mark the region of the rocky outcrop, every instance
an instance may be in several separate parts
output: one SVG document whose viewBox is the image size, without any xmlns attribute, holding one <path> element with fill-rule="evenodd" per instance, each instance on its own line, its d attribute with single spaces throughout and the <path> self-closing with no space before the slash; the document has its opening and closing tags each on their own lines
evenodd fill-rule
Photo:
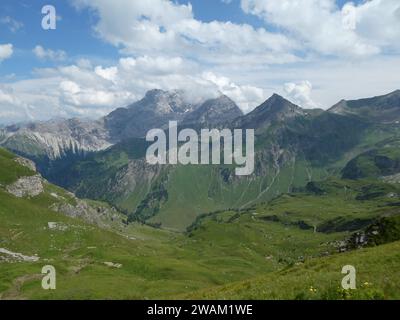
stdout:
<svg viewBox="0 0 400 320">
<path fill-rule="evenodd" d="M 28 168 L 34 172 L 36 172 L 36 166 L 34 162 L 28 159 L 21 157 L 17 157 L 16 159 L 15 157 L 15 162 L 16 162 L 20 165 Z"/>
<path fill-rule="evenodd" d="M 12 184 L 6 187 L 6 190 L 11 194 L 15 196 L 20 198 L 27 197 L 35 197 L 41 194 L 44 190 L 42 177 L 39 175 L 30 176 L 22 177 Z"/>
<path fill-rule="evenodd" d="M 156 166 L 148 164 L 143 158 L 138 160 L 133 160 L 129 161 L 128 165 L 123 168 L 117 173 L 115 178 L 110 186 L 111 193 L 117 194 L 121 197 L 125 197 L 139 190 L 143 187 L 149 189 L 154 180 L 158 178 L 162 170 L 162 166 Z"/>
<path fill-rule="evenodd" d="M 39 261 L 40 258 L 37 256 L 27 256 L 20 253 L 13 252 L 4 248 L 0 248 L 0 262 L 35 262 Z"/>
<path fill-rule="evenodd" d="M 394 216 L 384 217 L 379 219 L 364 229 L 353 234 L 345 243 L 341 248 L 341 251 L 345 251 L 353 249 L 359 249 L 365 247 L 375 246 L 393 242 L 400 240 L 400 218 L 399 214 Z"/>
<path fill-rule="evenodd" d="M 73 218 L 79 218 L 84 220 L 89 223 L 99 225 L 97 226 L 106 227 L 110 226 L 110 222 L 115 221 L 121 220 L 121 217 L 118 213 L 114 208 L 108 208 L 104 206 L 92 206 L 86 201 L 75 198 L 76 204 L 66 203 L 67 202 L 56 203 L 49 207 L 52 210 Z"/>
<path fill-rule="evenodd" d="M 386 176 L 381 176 L 383 177 L 379 178 L 385 182 L 395 184 L 400 183 L 400 173 L 397 173 L 392 175 Z"/>
</svg>

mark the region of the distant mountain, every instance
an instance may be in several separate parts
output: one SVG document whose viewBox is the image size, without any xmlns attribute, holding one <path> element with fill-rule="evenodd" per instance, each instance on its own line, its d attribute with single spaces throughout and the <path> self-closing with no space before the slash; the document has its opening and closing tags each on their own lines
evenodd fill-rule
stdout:
<svg viewBox="0 0 400 320">
<path fill-rule="evenodd" d="M 63 157 L 70 153 L 78 154 L 85 152 L 104 150 L 111 145 L 109 135 L 105 129 L 103 120 L 96 121 L 75 119 L 67 120 L 53 120 L 45 122 L 30 123 L 25 125 L 17 126 L 9 126 L 0 132 L 0 144 L 9 149 L 20 154 L 37 157 L 46 157 L 51 160 L 55 160 Z"/>
<path fill-rule="evenodd" d="M 228 123 L 239 117 L 243 115 L 243 113 L 233 100 L 231 100 L 228 96 L 223 95 L 215 99 L 211 99 L 206 101 L 197 108 L 192 112 L 185 116 L 183 120 L 183 125 L 187 125 L 189 126 L 192 124 L 196 125 L 200 125 L 207 128 L 216 126 L 216 125 L 224 123 Z"/>
<path fill-rule="evenodd" d="M 105 124 L 108 131 L 109 131 L 113 141 L 118 141 L 129 138 L 136 137 L 144 137 L 150 128 L 164 128 L 170 120 L 181 121 L 185 115 L 194 110 L 195 106 L 185 100 L 179 92 L 170 92 L 159 90 L 152 90 L 146 93 L 143 99 L 125 108 L 121 108 L 114 111 L 104 118 Z"/>
<path fill-rule="evenodd" d="M 138 220 L 142 222 L 153 223 L 177 230 L 182 230 L 192 223 L 200 213 L 227 208 L 241 208 L 255 203 L 269 200 L 280 194 L 303 186 L 313 179 L 317 180 L 327 176 L 327 169 L 332 168 L 353 148 L 361 143 L 363 135 L 368 125 L 360 120 L 319 110 L 304 110 L 279 96 L 274 95 L 249 114 L 235 117 L 238 113 L 236 107 L 229 99 L 222 97 L 205 103 L 186 117 L 186 121 L 196 114 L 201 123 L 192 122 L 191 126 L 200 125 L 203 121 L 209 125 L 226 126 L 230 128 L 251 128 L 256 129 L 255 173 L 246 177 L 237 177 L 234 173 L 234 167 L 221 165 L 209 166 L 148 166 L 145 160 L 146 143 L 143 138 L 128 139 L 116 144 L 107 150 L 94 154 L 82 161 L 76 162 L 54 174 L 53 181 L 75 192 L 81 197 L 105 200 L 127 213 L 132 221 Z M 216 124 L 211 116 L 215 112 L 214 105 L 231 112 L 228 118 L 234 119 L 223 124 Z"/>
<path fill-rule="evenodd" d="M 149 130 L 155 128 L 166 128 L 169 121 L 179 121 L 188 125 L 193 124 L 211 125 L 232 120 L 243 114 L 234 102 L 225 96 L 209 100 L 201 104 L 188 103 L 179 91 L 170 92 L 159 90 L 150 90 L 143 99 L 125 108 L 118 109 L 103 118 L 96 121 L 75 119 L 63 120 L 55 120 L 10 126 L 0 130 L 0 145 L 16 153 L 33 158 L 36 162 L 45 160 L 47 165 L 47 160 L 52 161 L 62 159 L 66 157 L 75 157 L 90 152 L 102 151 L 115 144 L 126 139 L 144 137 Z"/>
<path fill-rule="evenodd" d="M 130 220 L 156 224 L 176 230 L 183 230 L 202 213 L 229 208 L 244 208 L 260 202 L 267 201 L 281 194 L 304 187 L 310 181 L 323 179 L 330 175 L 339 176 L 348 162 L 360 154 L 399 134 L 400 127 L 395 123 L 384 123 L 376 120 L 376 114 L 370 115 L 359 110 L 359 115 L 352 113 L 318 110 L 305 110 L 276 94 L 246 115 L 242 115 L 237 106 L 228 98 L 224 96 L 207 101 L 199 105 L 187 103 L 178 92 L 169 92 L 154 90 L 147 93 L 144 99 L 124 109 L 119 109 L 103 119 L 96 132 L 92 130 L 94 136 L 103 138 L 110 146 L 80 157 L 74 157 L 69 154 L 55 161 L 43 161 L 31 156 L 37 163 L 40 171 L 52 182 L 75 192 L 81 197 L 107 201 L 130 216 Z M 149 128 L 166 128 L 168 121 L 179 119 L 181 125 L 195 128 L 204 127 L 250 128 L 256 130 L 255 153 L 255 170 L 252 176 L 236 177 L 232 166 L 217 165 L 213 166 L 151 166 L 146 163 L 145 154 L 148 144 L 143 137 Z M 70 129 L 76 139 L 78 128 Z M 369 109 L 377 108 L 373 103 L 368 102 Z M 8 130 L 5 135 L 13 134 Z"/>
<path fill-rule="evenodd" d="M 262 104 L 248 114 L 236 119 L 233 124 L 234 127 L 245 128 L 265 129 L 269 127 L 272 123 L 276 123 L 290 120 L 294 118 L 299 117 L 305 116 L 306 112 L 305 110 L 285 99 L 278 94 L 274 94 L 267 100 Z"/>
<path fill-rule="evenodd" d="M 357 100 L 343 100 L 329 109 L 329 112 L 344 115 L 352 115 L 373 121 L 384 123 L 394 123 L 400 121 L 400 89 L 386 95 Z"/>
</svg>

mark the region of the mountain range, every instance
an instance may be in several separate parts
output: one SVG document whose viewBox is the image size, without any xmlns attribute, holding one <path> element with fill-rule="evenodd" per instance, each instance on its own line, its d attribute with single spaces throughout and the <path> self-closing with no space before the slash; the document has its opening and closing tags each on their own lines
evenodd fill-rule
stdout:
<svg viewBox="0 0 400 320">
<path fill-rule="evenodd" d="M 397 137 L 400 117 L 400 90 L 383 96 L 353 101 L 342 101 L 327 111 L 303 109 L 276 94 L 245 116 L 232 100 L 224 96 L 197 104 L 188 102 L 181 93 L 152 90 L 147 93 L 143 99 L 125 108 L 118 109 L 98 121 L 87 121 L 75 119 L 28 124 L 20 127 L 7 127 L 1 134 L 1 145 L 18 154 L 36 162 L 39 171 L 50 181 L 77 193 L 78 196 L 106 201 L 127 214 L 132 219 L 177 230 L 184 230 L 202 213 L 229 208 L 241 208 L 272 199 L 280 194 L 301 188 L 308 182 L 334 175 L 339 176 L 346 163 L 356 156 L 393 137 Z M 249 128 L 255 129 L 256 137 L 255 173 L 248 177 L 235 177 L 232 166 L 149 166 L 144 159 L 147 143 L 144 139 L 147 131 L 153 128 L 166 128 L 170 120 L 177 120 L 182 127 L 202 128 L 206 127 Z"/>
<path fill-rule="evenodd" d="M 400 101 L 398 91 L 384 96 L 352 101 L 343 101 L 328 110 L 305 110 L 276 94 L 245 116 L 231 99 L 224 96 L 197 104 L 187 102 L 180 93 L 152 90 L 142 100 L 96 121 L 74 119 L 58 120 L 7 127 L 0 131 L 1 145 L 17 155 L 0 148 L 0 299 L 162 299 L 166 298 L 227 299 L 399 299 L 400 283 L 398 272 L 400 229 L 400 124 Z M 206 127 L 256 129 L 254 175 L 237 177 L 231 165 L 190 166 L 177 165 L 155 166 L 148 164 L 144 157 L 148 144 L 144 137 L 148 125 L 166 129 L 169 120 L 178 120 L 180 125 L 197 130 Z M 57 270 L 57 291 L 51 292 L 41 290 L 39 273 L 44 263 L 54 265 Z M 348 263 L 357 267 L 357 291 L 347 291 L 340 288 L 342 267 Z"/>
</svg>

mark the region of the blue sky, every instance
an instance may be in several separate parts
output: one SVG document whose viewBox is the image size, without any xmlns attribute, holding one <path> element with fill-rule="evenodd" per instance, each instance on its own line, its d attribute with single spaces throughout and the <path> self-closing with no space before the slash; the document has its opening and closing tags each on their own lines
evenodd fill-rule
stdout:
<svg viewBox="0 0 400 320">
<path fill-rule="evenodd" d="M 14 59 L 2 64 L 0 71 L 0 77 L 13 72 L 21 77 L 27 76 L 28 70 L 37 67 L 47 67 L 55 64 L 50 61 L 40 61 L 31 54 L 32 48 L 39 43 L 46 48 L 55 48 L 68 52 L 71 59 L 84 57 L 110 63 L 119 59 L 118 49 L 96 37 L 92 29 L 96 17 L 88 10 L 77 10 L 67 1 L 63 0 L 43 1 L 37 0 L 29 1 L 3 0 L 0 6 L 1 17 L 10 17 L 25 25 L 17 32 L 12 32 L 4 24 L 0 30 L 0 38 L 2 43 L 12 42 L 17 49 Z M 224 21 L 230 21 L 241 24 L 246 23 L 258 28 L 264 27 L 265 23 L 257 17 L 246 14 L 240 9 L 240 0 L 233 0 L 229 4 L 214 0 L 197 0 L 191 1 L 181 0 L 177 3 L 186 4 L 190 3 L 193 5 L 195 18 L 205 22 L 210 22 L 215 20 Z M 45 32 L 41 27 L 41 20 L 43 16 L 41 12 L 42 7 L 50 3 L 57 8 L 57 14 L 61 16 L 56 32 Z"/>
<path fill-rule="evenodd" d="M 342 0 L 304 0 L 300 6 L 290 2 L 270 0 L 180 0 L 176 1 L 160 0 L 137 1 L 127 0 L 55 0 L 51 1 L 33 0 L 2 0 L 0 4 L 0 122 L 6 122 L 43 119 L 59 116 L 97 117 L 140 98 L 146 90 L 156 87 L 169 90 L 180 89 L 188 91 L 188 98 L 197 100 L 223 93 L 233 98 L 246 113 L 276 91 L 303 107 L 312 108 L 318 107 L 327 108 L 341 98 L 352 98 L 386 93 L 397 88 L 400 79 L 394 70 L 399 67 L 400 3 L 395 0 L 377 0 L 349 2 Z M 50 4 L 56 8 L 58 17 L 56 30 L 42 30 L 42 6 Z M 354 13 L 354 29 L 343 25 L 346 12 Z"/>
<path fill-rule="evenodd" d="M 3 62 L 0 68 L 0 77 L 11 73 L 15 73 L 19 76 L 24 77 L 29 76 L 30 71 L 34 68 L 48 67 L 54 65 L 53 61 L 37 59 L 32 53 L 32 48 L 39 44 L 47 48 L 52 48 L 68 52 L 70 59 L 82 57 L 88 57 L 92 59 L 107 60 L 115 60 L 119 58 L 118 50 L 95 36 L 92 29 L 92 25 L 94 18 L 92 14 L 87 10 L 77 11 L 66 0 L 46 1 L 37 1 L 39 0 L 27 1 L 3 0 L 0 5 L 1 17 L 8 16 L 23 24 L 20 30 L 13 32 L 3 24 L 0 29 L 0 38 L 2 43 L 12 42 L 16 49 L 13 59 Z M 57 25 L 57 30 L 53 31 L 44 31 L 41 26 L 41 21 L 43 17 L 41 10 L 43 6 L 50 3 L 57 8 L 57 13 L 61 18 Z"/>
<path fill-rule="evenodd" d="M 85 57 L 109 63 L 113 60 L 117 60 L 119 56 L 118 49 L 95 36 L 92 27 L 96 17 L 87 10 L 75 10 L 69 1 L 61 0 L 45 1 L 37 0 L 30 1 L 2 0 L 0 7 L 1 17 L 11 17 L 24 25 L 18 32 L 12 32 L 3 24 L 0 29 L 0 38 L 2 43 L 12 42 L 17 49 L 13 60 L 2 64 L 0 71 L 0 77 L 13 72 L 21 77 L 27 76 L 31 68 L 51 66 L 53 62 L 37 60 L 31 53 L 32 49 L 39 43 L 47 48 L 55 48 L 68 52 L 71 58 Z M 185 4 L 191 3 L 194 9 L 194 17 L 204 22 L 219 21 L 230 21 L 240 24 L 248 24 L 258 28 L 267 27 L 274 30 L 274 25 L 268 25 L 263 20 L 256 16 L 244 13 L 240 6 L 240 0 L 232 0 L 229 4 L 216 0 L 179 0 L 178 3 Z M 41 12 L 42 6 L 51 4 L 55 6 L 61 18 L 56 32 L 45 32 L 41 27 L 41 20 L 43 16 Z M 346 0 L 338 0 L 337 4 L 342 7 Z"/>
</svg>

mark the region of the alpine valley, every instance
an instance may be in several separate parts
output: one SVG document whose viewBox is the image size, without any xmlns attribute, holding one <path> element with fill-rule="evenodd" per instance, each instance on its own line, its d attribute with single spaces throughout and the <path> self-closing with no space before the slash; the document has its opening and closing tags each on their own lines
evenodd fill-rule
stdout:
<svg viewBox="0 0 400 320">
<path fill-rule="evenodd" d="M 225 95 L 199 103 L 192 103 L 179 91 L 152 90 L 141 100 L 95 121 L 78 119 L 56 120 L 9 126 L 0 131 L 0 299 L 351 299 L 400 299 L 400 293 L 400 90 L 382 96 L 352 101 L 343 100 L 328 110 L 302 108 L 275 94 L 247 115 Z M 249 176 L 236 176 L 234 165 L 176 165 L 154 166 L 146 162 L 146 133 L 153 128 L 167 129 L 169 121 L 178 121 L 180 128 L 255 129 L 255 173 Z M 46 291 L 41 288 L 41 267 L 48 264 L 55 266 L 57 273 L 57 291 Z M 341 288 L 342 268 L 351 264 L 357 269 L 357 290 L 346 291 Z"/>
</svg>

